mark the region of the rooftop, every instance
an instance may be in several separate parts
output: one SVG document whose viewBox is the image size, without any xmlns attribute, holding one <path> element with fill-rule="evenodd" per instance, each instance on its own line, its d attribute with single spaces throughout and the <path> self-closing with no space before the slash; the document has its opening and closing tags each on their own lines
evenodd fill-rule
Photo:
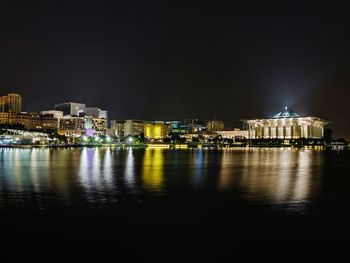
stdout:
<svg viewBox="0 0 350 263">
<path fill-rule="evenodd" d="M 288 107 L 285 107 L 284 110 L 274 115 L 273 118 L 293 118 L 300 117 L 300 115 L 288 109 Z"/>
</svg>

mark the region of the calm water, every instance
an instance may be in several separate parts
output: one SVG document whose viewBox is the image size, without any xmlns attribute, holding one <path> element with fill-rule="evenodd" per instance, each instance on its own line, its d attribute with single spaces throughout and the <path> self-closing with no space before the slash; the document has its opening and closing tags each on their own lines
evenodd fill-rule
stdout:
<svg viewBox="0 0 350 263">
<path fill-rule="evenodd" d="M 101 148 L 83 148 L 79 149 L 0 149 L 0 219 L 6 238 L 13 241 L 18 239 L 39 244 L 52 254 L 56 251 L 53 247 L 59 244 L 67 245 L 65 250 L 79 257 L 88 254 L 81 252 L 91 248 L 97 258 L 110 253 L 140 261 L 169 261 L 178 255 L 178 261 L 187 254 L 190 258 L 213 262 L 238 253 L 244 254 L 248 247 L 263 250 L 271 244 L 284 252 L 281 240 L 289 247 L 294 242 L 304 247 L 316 244 L 315 248 L 327 244 L 344 244 L 350 235 L 348 210 L 350 197 L 350 153 L 346 151 L 341 152 L 329 151 L 285 149 L 254 149 L 200 150 L 129 149 L 125 150 Z M 29 252 L 33 247 L 20 246 L 7 248 L 12 252 Z M 44 240 L 56 245 L 50 247 Z"/>
</svg>

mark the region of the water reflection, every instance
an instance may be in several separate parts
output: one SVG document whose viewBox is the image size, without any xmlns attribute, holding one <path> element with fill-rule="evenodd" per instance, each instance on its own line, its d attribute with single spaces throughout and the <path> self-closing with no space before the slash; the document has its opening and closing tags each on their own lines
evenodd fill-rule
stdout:
<svg viewBox="0 0 350 263">
<path fill-rule="evenodd" d="M 84 189 L 86 193 L 86 197 L 89 202 L 105 202 L 110 201 L 112 196 L 118 192 L 116 186 L 114 179 L 114 168 L 113 164 L 115 160 L 113 160 L 111 151 L 110 149 L 88 148 L 83 148 L 81 152 L 79 168 L 79 172 L 80 182 Z"/>
<path fill-rule="evenodd" d="M 142 183 L 144 188 L 151 191 L 157 192 L 161 192 L 163 185 L 164 181 L 163 174 L 163 160 L 166 150 L 159 148 L 153 149 L 146 149 L 144 153 L 142 165 Z"/>
<path fill-rule="evenodd" d="M 298 204 L 298 209 L 302 207 L 299 205 L 310 199 L 313 193 L 317 191 L 317 178 L 313 178 L 322 166 L 322 162 L 318 153 L 308 150 L 278 149 L 255 149 L 253 150 L 248 150 L 243 154 L 232 154 L 232 152 L 223 152 L 221 162 L 220 178 L 218 186 L 223 191 L 228 191 L 238 188 L 243 197 L 253 200 L 262 201 L 266 200 L 274 204 L 288 204 L 293 205 Z"/>
<path fill-rule="evenodd" d="M 67 206 L 84 203 L 113 203 L 121 196 L 125 197 L 145 194 L 162 193 L 169 196 L 174 192 L 191 191 L 215 192 L 225 195 L 225 198 L 243 198 L 255 204 L 260 203 L 289 206 L 293 209 L 304 209 L 305 205 L 313 199 L 319 188 L 320 178 L 324 169 L 324 152 L 308 150 L 280 149 L 251 149 L 247 150 L 239 149 L 211 150 L 183 150 L 149 149 L 139 150 L 133 149 L 119 150 L 100 148 L 85 148 L 81 149 L 0 149 L 0 204 L 21 205 L 25 206 L 29 203 L 35 206 L 54 205 L 62 204 Z"/>
</svg>

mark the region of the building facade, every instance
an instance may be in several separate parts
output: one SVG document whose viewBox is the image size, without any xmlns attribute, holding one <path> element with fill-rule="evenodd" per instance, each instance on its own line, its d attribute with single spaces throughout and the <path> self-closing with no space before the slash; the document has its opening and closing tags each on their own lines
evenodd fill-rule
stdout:
<svg viewBox="0 0 350 263">
<path fill-rule="evenodd" d="M 104 119 L 108 119 L 108 112 L 106 110 L 102 110 L 96 107 L 86 107 L 84 112 L 85 112 L 86 115 L 92 116 L 96 118 Z"/>
<path fill-rule="evenodd" d="M 215 133 L 222 136 L 222 138 L 227 139 L 242 139 L 249 138 L 249 131 L 247 130 L 234 129 L 232 130 L 227 130 L 215 131 Z"/>
<path fill-rule="evenodd" d="M 207 120 L 206 126 L 206 130 L 210 132 L 213 131 L 220 131 L 224 130 L 225 124 L 224 126 L 224 122 L 219 120 L 209 120 L 208 122 Z"/>
<path fill-rule="evenodd" d="M 310 139 L 308 138 L 317 139 L 324 137 L 324 127 L 328 122 L 318 117 L 308 116 L 304 117 L 290 110 L 286 107 L 284 110 L 278 113 L 272 118 L 266 119 L 262 119 L 244 120 L 243 122 L 247 129 L 249 134 L 249 139 L 257 139 L 261 138 L 270 139 L 298 139 L 303 138 Z"/>
<path fill-rule="evenodd" d="M 144 134 L 147 139 L 162 139 L 166 137 L 169 134 L 170 130 L 170 125 L 168 125 L 162 122 L 155 122 L 153 123 L 149 123 L 145 124 L 144 129 Z"/>
<path fill-rule="evenodd" d="M 144 132 L 145 121 L 139 120 L 126 120 L 124 124 L 124 136 L 130 136 L 139 135 Z"/>
<path fill-rule="evenodd" d="M 124 137 L 124 125 L 125 121 L 111 120 L 111 126 L 110 131 L 111 129 L 111 135 L 119 138 Z"/>
<path fill-rule="evenodd" d="M 83 117 L 66 116 L 64 117 L 59 119 L 59 125 L 58 134 L 67 136 L 68 137 L 75 137 L 83 135 L 86 132 L 85 127 L 85 118 Z"/>
<path fill-rule="evenodd" d="M 85 112 L 86 105 L 82 103 L 69 102 L 65 103 L 55 104 L 55 110 L 60 111 L 62 111 L 64 115 L 66 115 L 79 116 Z"/>
<path fill-rule="evenodd" d="M 13 114 L 21 113 L 22 109 L 22 97 L 19 95 L 15 93 L 11 93 L 4 96 L 0 96 L 0 112 L 15 113 Z"/>
</svg>

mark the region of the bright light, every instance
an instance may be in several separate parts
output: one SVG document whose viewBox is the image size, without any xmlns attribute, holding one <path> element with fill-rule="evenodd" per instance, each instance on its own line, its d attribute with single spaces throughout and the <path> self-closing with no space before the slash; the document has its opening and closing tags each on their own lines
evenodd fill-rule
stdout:
<svg viewBox="0 0 350 263">
<path fill-rule="evenodd" d="M 111 142 L 111 138 L 108 136 L 107 135 L 106 140 L 107 142 Z"/>
<path fill-rule="evenodd" d="M 130 136 L 127 140 L 128 143 L 133 143 L 133 138 L 131 137 Z"/>
<path fill-rule="evenodd" d="M 82 140 L 86 142 L 88 139 L 88 137 L 86 136 L 82 136 Z"/>
</svg>

